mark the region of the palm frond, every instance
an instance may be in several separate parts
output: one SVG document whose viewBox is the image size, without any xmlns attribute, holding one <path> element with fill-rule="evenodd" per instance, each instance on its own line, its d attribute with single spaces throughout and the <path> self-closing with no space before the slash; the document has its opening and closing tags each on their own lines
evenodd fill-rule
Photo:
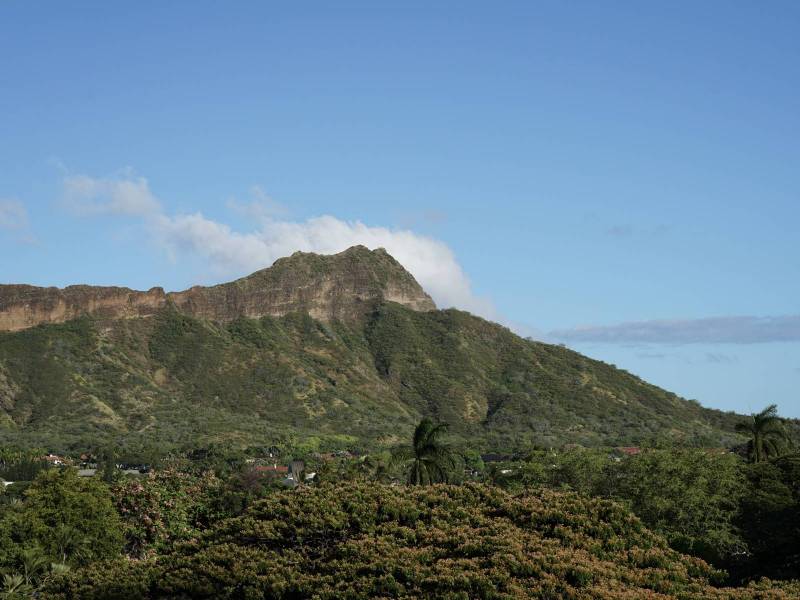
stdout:
<svg viewBox="0 0 800 600">
<path fill-rule="evenodd" d="M 777 404 L 771 404 L 761 411 L 753 415 L 755 419 L 759 420 L 772 419 L 778 419 Z"/>
<path fill-rule="evenodd" d="M 406 446 L 402 446 L 393 449 L 390 456 L 390 461 L 392 464 L 396 464 L 409 461 L 415 457 L 414 449 Z"/>
<path fill-rule="evenodd" d="M 440 423 L 431 429 L 428 435 L 428 441 L 431 443 L 435 443 L 439 440 L 441 436 L 445 434 L 448 428 L 448 423 Z"/>
<path fill-rule="evenodd" d="M 430 432 L 435 426 L 432 420 L 426 417 L 420 421 L 420 422 L 415 429 L 412 442 L 414 449 L 424 444 L 427 442 Z"/>
</svg>

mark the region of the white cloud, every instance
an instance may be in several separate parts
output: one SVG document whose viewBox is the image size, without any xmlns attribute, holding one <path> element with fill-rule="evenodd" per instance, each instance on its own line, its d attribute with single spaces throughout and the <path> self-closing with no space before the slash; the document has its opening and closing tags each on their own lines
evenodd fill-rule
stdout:
<svg viewBox="0 0 800 600">
<path fill-rule="evenodd" d="M 28 215 L 25 206 L 19 201 L 12 199 L 0 199 L 0 228 L 8 230 L 25 230 L 28 226 Z"/>
<path fill-rule="evenodd" d="M 449 247 L 441 241 L 406 230 L 364 225 L 361 221 L 344 221 L 328 214 L 303 221 L 294 221 L 275 218 L 275 204 L 258 188 L 254 188 L 252 203 L 245 205 L 229 203 L 232 208 L 254 217 L 255 229 L 245 232 L 235 230 L 227 224 L 211 220 L 200 213 L 168 215 L 150 190 L 146 180 L 125 172 L 114 178 L 96 179 L 83 175 L 70 175 L 64 181 L 66 195 L 81 212 L 126 214 L 142 218 L 153 239 L 177 261 L 184 255 L 202 257 L 222 277 L 237 277 L 271 265 L 277 259 L 299 251 L 333 254 L 358 244 L 373 249 L 383 247 L 411 272 L 440 308 L 455 307 L 492 319 L 498 319 L 491 301 L 474 295 L 469 280 Z"/>
<path fill-rule="evenodd" d="M 119 176 L 106 178 L 94 178 L 83 175 L 68 175 L 63 179 L 64 199 L 68 207 L 77 213 L 90 214 L 110 214 L 145 217 L 160 213 L 161 209 L 160 203 L 150 191 L 146 178 L 135 176 L 130 169 L 121 172 Z"/>
<path fill-rule="evenodd" d="M 206 258 L 222 271 L 232 275 L 253 271 L 270 265 L 277 259 L 297 251 L 334 254 L 358 243 L 372 249 L 383 247 L 410 271 L 441 308 L 455 306 L 486 317 L 496 318 L 495 312 L 490 302 L 473 294 L 470 283 L 449 247 L 437 240 L 408 231 L 368 226 L 358 221 L 349 222 L 327 215 L 300 222 L 281 220 L 266 220 L 257 231 L 243 233 L 232 230 L 228 225 L 216 222 L 198 214 L 169 217 L 161 214 L 155 221 L 154 231 L 158 239 L 174 256 L 184 252 Z"/>
</svg>

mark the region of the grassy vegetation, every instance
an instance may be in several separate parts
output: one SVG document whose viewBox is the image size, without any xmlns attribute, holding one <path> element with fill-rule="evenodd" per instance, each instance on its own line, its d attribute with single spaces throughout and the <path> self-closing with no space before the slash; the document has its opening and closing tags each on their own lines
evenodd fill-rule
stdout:
<svg viewBox="0 0 800 600">
<path fill-rule="evenodd" d="M 651 444 L 663 439 L 686 445 L 723 446 L 745 439 L 734 432 L 737 416 L 703 408 L 649 384 L 625 372 L 562 347 L 524 340 L 502 327 L 456 310 L 417 312 L 385 302 L 358 324 L 320 323 L 300 312 L 282 318 L 242 319 L 223 324 L 192 319 L 169 307 L 153 318 L 104 322 L 85 319 L 0 335 L 0 441 L 64 450 L 108 444 L 178 447 L 221 442 L 244 445 L 315 436 L 320 447 L 339 445 L 344 434 L 366 446 L 390 445 L 409 434 L 422 415 L 448 422 L 454 439 L 469 440 L 474 449 L 516 450 L 576 443 L 586 446 Z"/>
</svg>

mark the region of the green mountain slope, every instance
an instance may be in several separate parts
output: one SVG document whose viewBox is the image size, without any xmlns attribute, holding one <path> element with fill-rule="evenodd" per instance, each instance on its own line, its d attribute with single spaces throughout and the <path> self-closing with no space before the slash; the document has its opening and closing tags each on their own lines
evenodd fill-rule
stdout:
<svg viewBox="0 0 800 600">
<path fill-rule="evenodd" d="M 184 446 L 220 441 L 262 444 L 294 437 L 310 445 L 392 444 L 407 437 L 422 414 L 448 421 L 455 435 L 482 449 L 512 450 L 530 444 L 634 445 L 662 436 L 714 447 L 739 439 L 732 433 L 736 415 L 705 409 L 610 366 L 561 347 L 522 339 L 503 327 L 456 310 L 418 312 L 402 305 L 377 299 L 356 320 L 323 322 L 297 311 L 280 317 L 242 318 L 220 323 L 187 315 L 170 302 L 149 317 L 118 319 L 83 317 L 61 324 L 45 324 L 20 331 L 0 333 L 0 442 L 23 441 L 55 449 L 95 446 L 105 441 L 139 441 Z"/>
</svg>

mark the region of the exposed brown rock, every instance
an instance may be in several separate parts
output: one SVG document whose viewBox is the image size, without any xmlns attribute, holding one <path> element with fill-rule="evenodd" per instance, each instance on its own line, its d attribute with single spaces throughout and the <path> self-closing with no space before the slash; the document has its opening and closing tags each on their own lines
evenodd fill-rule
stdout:
<svg viewBox="0 0 800 600">
<path fill-rule="evenodd" d="M 13 331 L 25 329 L 43 323 L 61 323 L 85 315 L 91 315 L 103 318 L 128 318 L 151 315 L 166 303 L 166 295 L 162 288 L 154 288 L 146 292 L 136 291 L 120 287 L 101 287 L 78 285 L 60 289 L 54 287 L 44 288 L 26 285 L 0 285 L 0 331 Z"/>
<path fill-rule="evenodd" d="M 322 321 L 356 319 L 376 301 L 388 300 L 422 311 L 435 309 L 434 303 L 409 273 L 383 249 L 371 251 L 360 245 L 335 255 L 321 255 L 299 252 L 275 262 L 272 266 L 235 281 L 210 287 L 197 286 L 181 292 L 165 293 L 162 288 L 153 288 L 146 292 L 120 287 L 103 287 L 76 285 L 61 289 L 53 287 L 45 288 L 26 285 L 0 285 L 0 331 L 17 331 L 45 323 L 60 323 L 85 315 L 110 319 L 124 319 L 153 315 L 170 301 L 182 313 L 215 321 L 229 321 L 239 317 L 281 316 L 291 312 L 303 311 Z"/>
</svg>

